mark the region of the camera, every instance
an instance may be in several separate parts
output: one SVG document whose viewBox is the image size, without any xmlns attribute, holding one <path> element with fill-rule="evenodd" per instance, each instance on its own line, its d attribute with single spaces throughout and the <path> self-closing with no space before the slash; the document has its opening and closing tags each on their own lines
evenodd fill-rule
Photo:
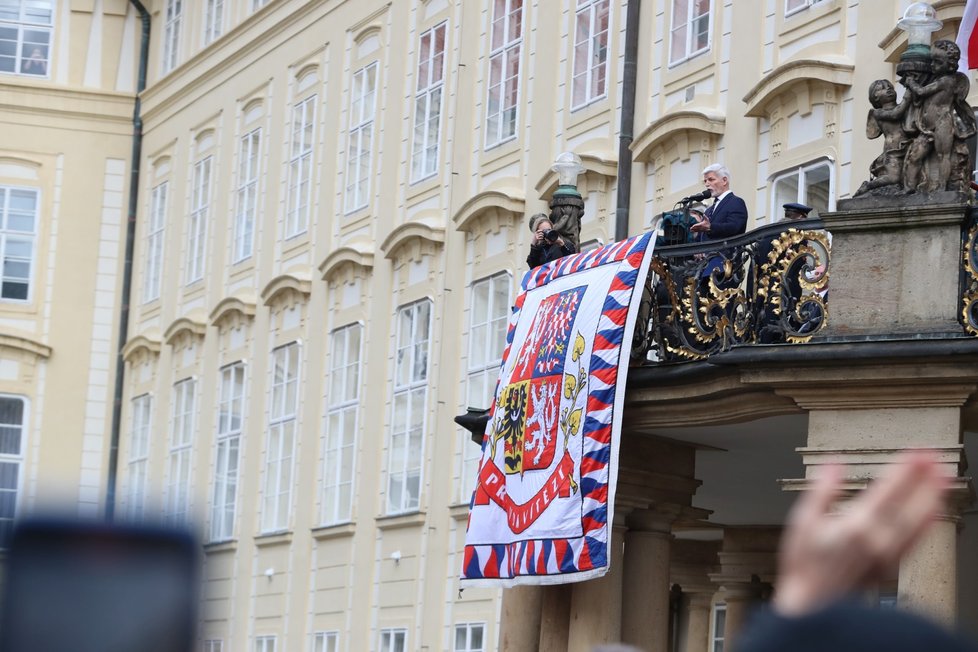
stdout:
<svg viewBox="0 0 978 652">
<path fill-rule="evenodd" d="M 543 238 L 547 241 L 551 243 L 555 243 L 559 237 L 559 233 L 555 230 L 551 229 L 543 232 Z"/>
</svg>

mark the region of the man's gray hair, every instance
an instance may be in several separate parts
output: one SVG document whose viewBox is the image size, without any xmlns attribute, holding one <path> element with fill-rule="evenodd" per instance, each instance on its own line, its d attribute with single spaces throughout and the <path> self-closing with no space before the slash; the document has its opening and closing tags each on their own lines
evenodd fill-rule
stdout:
<svg viewBox="0 0 978 652">
<path fill-rule="evenodd" d="M 731 174 L 728 168 L 723 165 L 718 163 L 714 163 L 705 168 L 702 173 L 704 176 L 711 172 L 715 173 L 718 177 L 723 178 L 731 179 Z"/>
</svg>

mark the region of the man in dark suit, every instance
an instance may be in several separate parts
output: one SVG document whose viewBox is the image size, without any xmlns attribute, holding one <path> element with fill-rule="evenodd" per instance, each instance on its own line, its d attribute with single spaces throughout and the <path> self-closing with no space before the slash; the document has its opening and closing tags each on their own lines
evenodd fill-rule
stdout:
<svg viewBox="0 0 978 652">
<path fill-rule="evenodd" d="M 748 214 L 745 201 L 730 191 L 730 172 L 724 165 L 712 164 L 703 170 L 703 181 L 713 198 L 713 204 L 706 209 L 705 221 L 692 225 L 689 230 L 701 234 L 701 239 L 706 241 L 726 238 L 744 233 L 746 229 Z"/>
</svg>

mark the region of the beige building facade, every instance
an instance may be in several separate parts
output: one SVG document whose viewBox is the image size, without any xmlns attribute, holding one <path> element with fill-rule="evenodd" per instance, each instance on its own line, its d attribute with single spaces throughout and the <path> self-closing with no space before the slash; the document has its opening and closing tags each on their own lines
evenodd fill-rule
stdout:
<svg viewBox="0 0 978 652">
<path fill-rule="evenodd" d="M 545 210 L 558 179 L 549 166 L 561 151 L 575 151 L 584 161 L 582 246 L 614 241 L 618 216 L 635 235 L 681 198 L 701 190 L 704 166 L 724 162 L 751 212 L 750 228 L 776 222 L 784 202 L 803 201 L 828 214 L 860 184 L 881 147 L 863 133 L 870 81 L 891 78 L 907 37 L 894 26 L 909 2 L 888 0 L 645 0 L 639 8 L 630 188 L 621 207 L 618 200 L 628 1 L 600 0 L 525 3 L 520 0 L 144 0 L 151 21 L 147 85 L 140 97 L 143 128 L 117 471 L 116 514 L 127 519 L 190 524 L 204 540 L 205 577 L 200 643 L 205 652 L 527 649 L 525 630 L 548 633 L 551 649 L 567 649 L 576 631 L 553 613 L 586 627 L 564 594 L 527 590 L 524 603 L 506 603 L 500 590 L 457 590 L 467 513 L 480 448 L 451 420 L 468 406 L 485 407 L 492 393 L 509 309 L 526 266 L 528 215 Z M 110 468 L 112 391 L 119 319 L 141 22 L 135 4 L 116 0 L 0 0 L 0 118 L 7 127 L 0 159 L 2 294 L 0 301 L 0 423 L 18 442 L 0 451 L 0 527 L 52 501 L 88 514 L 103 511 Z M 674 523 L 702 518 L 720 483 L 697 490 L 699 476 L 723 477 L 725 462 L 665 442 L 678 438 L 720 447 L 783 427 L 778 409 L 734 410 L 722 428 L 692 419 L 652 420 L 635 408 L 647 438 L 622 445 L 638 459 L 658 459 L 626 480 L 637 487 L 671 478 L 683 508 L 671 515 L 645 514 L 629 536 L 646 559 L 674 560 L 663 571 L 687 591 L 679 619 L 684 632 L 649 649 L 722 650 L 723 618 L 736 616 L 743 558 L 768 564 L 789 494 L 753 496 L 769 507 L 751 521 L 716 522 L 687 536 Z M 625 625 L 600 631 L 646 641 L 635 602 L 594 582 L 592 599 L 617 595 Z M 963 0 L 933 3 L 951 36 L 964 8 Z M 800 455 L 777 448 L 788 465 L 780 478 L 804 476 Z M 738 450 L 735 466 L 765 452 Z"/>
</svg>

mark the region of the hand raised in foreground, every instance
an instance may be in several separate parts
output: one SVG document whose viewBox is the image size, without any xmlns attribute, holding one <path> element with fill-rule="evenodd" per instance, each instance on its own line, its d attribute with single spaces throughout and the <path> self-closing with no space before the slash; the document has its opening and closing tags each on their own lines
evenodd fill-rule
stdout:
<svg viewBox="0 0 978 652">
<path fill-rule="evenodd" d="M 812 488 L 800 498 L 789 514 L 779 556 L 779 577 L 773 602 L 775 609 L 783 615 L 796 616 L 809 613 L 880 579 L 920 537 L 941 509 L 948 484 L 932 455 L 925 452 L 912 452 L 902 456 L 883 477 L 875 481 L 837 514 L 830 511 L 841 492 L 842 466 L 827 466 Z"/>
</svg>

